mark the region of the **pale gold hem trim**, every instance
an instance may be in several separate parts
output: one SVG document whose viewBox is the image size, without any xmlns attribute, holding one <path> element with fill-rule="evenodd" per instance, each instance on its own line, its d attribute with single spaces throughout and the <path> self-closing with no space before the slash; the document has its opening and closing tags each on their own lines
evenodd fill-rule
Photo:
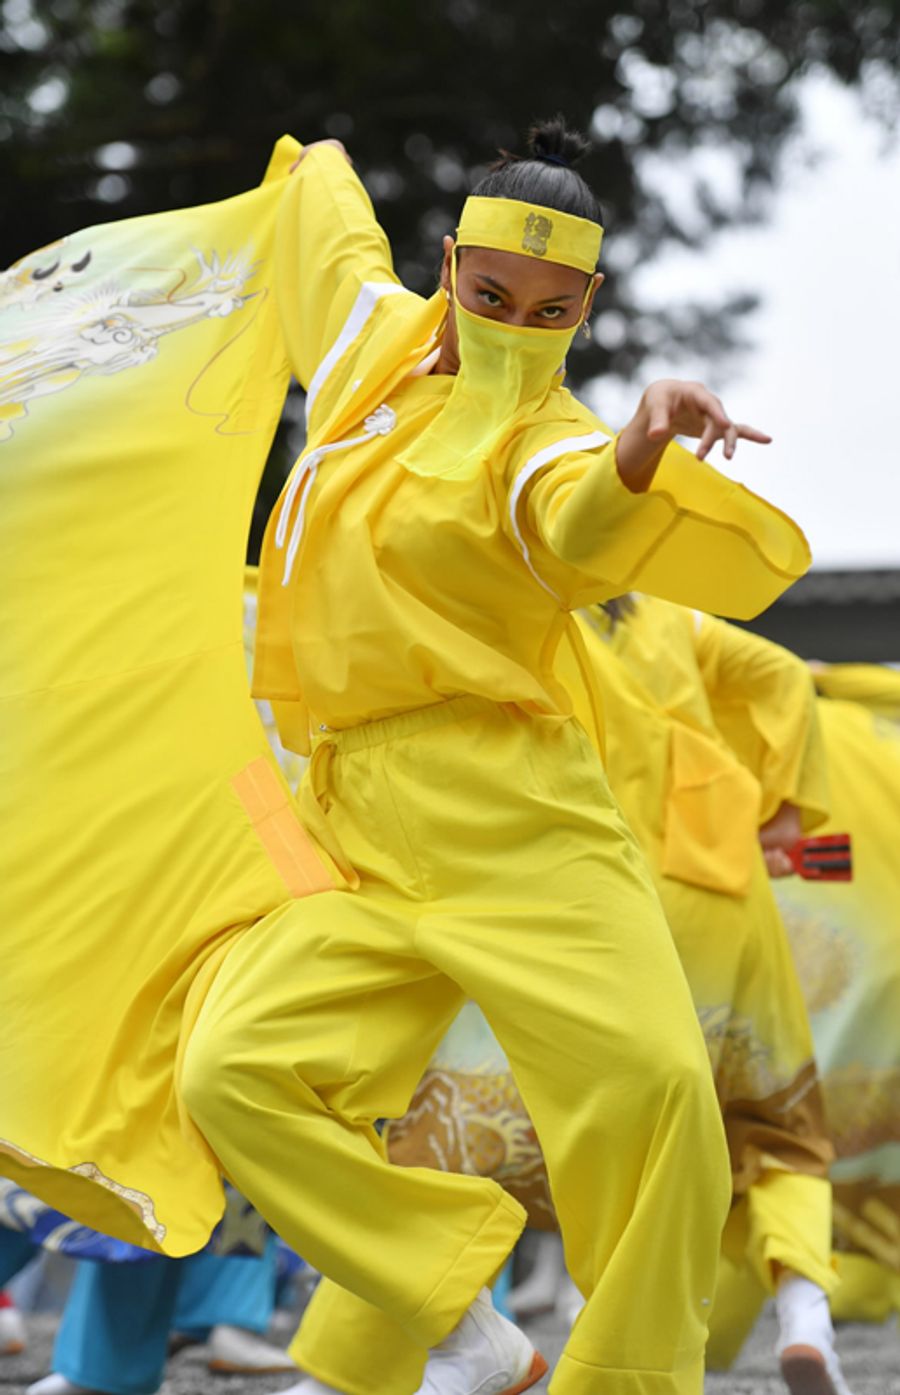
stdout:
<svg viewBox="0 0 900 1395">
<path fill-rule="evenodd" d="M 167 1234 L 167 1227 L 157 1219 L 152 1199 L 146 1194 L 121 1184 L 109 1177 L 93 1162 L 84 1162 L 68 1168 L 59 1168 L 5 1139 L 0 1138 L 0 1151 L 6 1152 L 30 1167 L 70 1173 L 94 1183 L 109 1191 L 138 1213 L 145 1228 L 160 1245 Z"/>
</svg>

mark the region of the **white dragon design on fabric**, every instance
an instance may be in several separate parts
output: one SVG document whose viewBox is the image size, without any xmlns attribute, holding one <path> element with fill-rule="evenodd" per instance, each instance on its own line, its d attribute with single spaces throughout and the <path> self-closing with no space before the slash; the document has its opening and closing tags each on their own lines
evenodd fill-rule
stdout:
<svg viewBox="0 0 900 1395">
<path fill-rule="evenodd" d="M 193 249 L 194 263 L 186 270 L 181 267 L 130 267 L 105 274 L 94 251 L 84 245 L 84 235 L 75 235 L 28 256 L 0 276 L 0 442 L 10 439 L 34 401 L 73 387 L 87 376 L 108 375 L 143 366 L 157 357 L 162 337 L 207 320 L 233 315 L 260 294 L 246 289 L 259 268 L 249 247 L 223 256 Z"/>
</svg>

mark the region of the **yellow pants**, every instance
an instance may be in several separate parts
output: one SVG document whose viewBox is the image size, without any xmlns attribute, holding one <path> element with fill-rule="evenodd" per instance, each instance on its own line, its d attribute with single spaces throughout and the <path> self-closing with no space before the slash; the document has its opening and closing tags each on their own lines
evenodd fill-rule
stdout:
<svg viewBox="0 0 900 1395">
<path fill-rule="evenodd" d="M 771 1268 L 774 1263 L 804 1274 L 807 1251 L 827 1251 L 830 1238 L 831 1208 L 830 1185 L 825 1179 L 774 1170 L 766 1173 L 733 1207 L 724 1231 L 718 1283 L 711 1316 L 707 1363 L 710 1369 L 725 1370 L 733 1364 L 773 1289 Z M 318 1288 L 289 1351 L 301 1369 L 348 1395 L 409 1395 L 418 1388 L 427 1352 L 384 1313 L 325 1280 Z M 841 1284 L 831 1301 L 835 1318 L 883 1321 L 899 1303 L 900 1281 L 881 1266 L 857 1256 L 841 1255 L 838 1262 Z"/>
<path fill-rule="evenodd" d="M 836 1256 L 839 1279 L 839 1286 L 830 1300 L 833 1318 L 837 1321 L 848 1321 L 881 1323 L 900 1312 L 900 1273 L 868 1255 L 842 1252 Z"/>
<path fill-rule="evenodd" d="M 560 1395 L 594 1395 L 600 1379 L 610 1395 L 700 1395 L 707 1319 L 730 1186 L 727 1152 L 706 1052 L 684 977 L 642 857 L 609 794 L 599 761 L 577 723 L 532 718 L 473 699 L 461 699 L 325 737 L 311 764 L 329 840 L 359 873 L 359 888 L 312 896 L 261 921 L 233 948 L 210 990 L 185 1054 L 181 1087 L 186 1106 L 231 1178 L 286 1240 L 332 1280 L 382 1310 L 420 1351 L 444 1337 L 511 1250 L 525 1215 L 490 1179 L 388 1165 L 372 1124 L 377 1118 L 402 1116 L 441 1036 L 467 996 L 479 1002 L 506 1052 L 544 1151 L 571 1274 L 588 1300 L 551 1387 Z M 368 1363 L 361 1391 L 384 1391 L 385 1372 Z"/>
<path fill-rule="evenodd" d="M 706 1359 L 710 1369 L 723 1370 L 731 1367 L 753 1328 L 763 1305 L 776 1289 L 779 1271 L 789 1270 L 812 1280 L 831 1294 L 839 1281 L 830 1260 L 832 1209 L 831 1184 L 827 1179 L 773 1168 L 766 1171 L 733 1206 L 723 1234 L 721 1259 Z"/>
</svg>

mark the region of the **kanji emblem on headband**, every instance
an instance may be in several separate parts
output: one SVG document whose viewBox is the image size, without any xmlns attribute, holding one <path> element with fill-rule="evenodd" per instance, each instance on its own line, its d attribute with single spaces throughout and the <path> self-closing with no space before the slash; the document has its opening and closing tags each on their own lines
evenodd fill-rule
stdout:
<svg viewBox="0 0 900 1395">
<path fill-rule="evenodd" d="M 547 216 L 530 211 L 526 216 L 522 241 L 522 249 L 535 255 L 541 257 L 546 255 L 550 238 L 553 230 L 553 223 Z"/>
<path fill-rule="evenodd" d="M 548 262 L 575 267 L 590 275 L 596 270 L 603 229 L 598 223 L 548 207 L 531 205 L 523 201 L 475 195 L 466 200 L 457 232 L 457 246 L 479 247 L 544 258 Z"/>
</svg>

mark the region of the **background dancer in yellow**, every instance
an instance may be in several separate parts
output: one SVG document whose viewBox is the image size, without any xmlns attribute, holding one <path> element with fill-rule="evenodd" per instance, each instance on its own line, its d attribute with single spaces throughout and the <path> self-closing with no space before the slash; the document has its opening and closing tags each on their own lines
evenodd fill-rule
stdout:
<svg viewBox="0 0 900 1395">
<path fill-rule="evenodd" d="M 589 645 L 608 711 L 610 781 L 650 860 L 708 1046 L 730 1146 L 735 1199 L 723 1239 L 723 1264 L 746 1266 L 763 1293 L 775 1294 L 779 1325 L 777 1349 L 784 1377 L 791 1391 L 846 1395 L 826 1302 L 837 1281 L 831 1263 L 831 1187 L 826 1179 L 831 1150 L 804 1001 L 760 845 L 790 842 L 824 822 L 830 797 L 813 687 L 805 664 L 781 647 L 713 618 L 645 597 L 624 603 L 619 624 L 595 609 L 587 617 L 595 631 Z M 719 1291 L 711 1320 L 710 1365 L 727 1365 L 736 1353 L 728 1342 L 727 1292 Z M 740 763 L 721 731 L 740 735 L 747 766 Z M 648 767 L 656 779 L 653 794 L 648 791 Z"/>
<path fill-rule="evenodd" d="M 866 664 L 815 668 L 819 716 L 827 753 L 832 807 L 826 830 L 851 831 L 855 875 L 851 884 L 838 885 L 785 879 L 774 883 L 811 1018 L 829 1128 L 836 1154 L 831 1173 L 834 1191 L 834 1238 L 840 1283 L 830 1298 L 835 1318 L 881 1322 L 900 1309 L 900 1171 L 896 1164 L 898 1133 L 898 1056 L 896 1026 L 900 987 L 900 956 L 897 932 L 898 878 L 895 832 L 900 824 L 900 673 Z M 734 1290 L 732 1346 L 748 1331 L 762 1298 L 749 1274 L 726 1275 Z"/>
</svg>

